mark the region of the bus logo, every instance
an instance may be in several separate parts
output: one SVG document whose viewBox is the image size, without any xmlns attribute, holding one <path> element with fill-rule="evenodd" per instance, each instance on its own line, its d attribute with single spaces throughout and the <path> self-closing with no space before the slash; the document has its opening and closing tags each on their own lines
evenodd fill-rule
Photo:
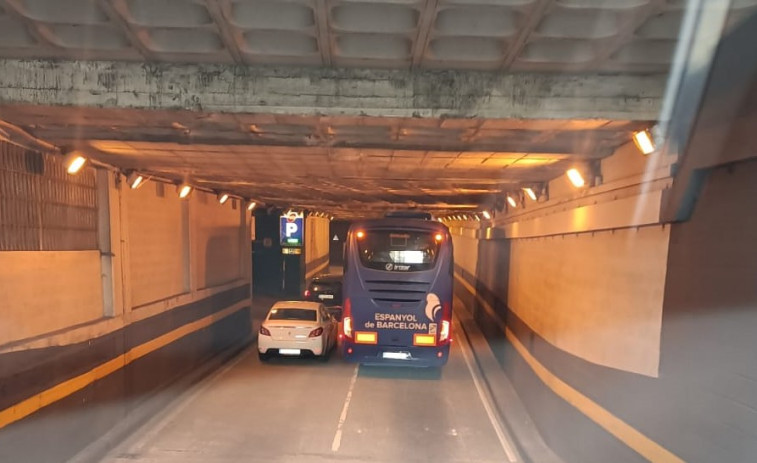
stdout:
<svg viewBox="0 0 757 463">
<path fill-rule="evenodd" d="M 385 269 L 388 271 L 406 271 L 410 270 L 410 266 L 408 265 L 402 265 L 390 263 L 386 263 L 388 264 L 385 264 Z"/>
<path fill-rule="evenodd" d="M 440 300 L 438 296 L 432 292 L 427 295 L 427 303 L 425 309 L 425 314 L 429 320 L 434 321 L 436 316 L 438 312 L 442 308 Z"/>
</svg>

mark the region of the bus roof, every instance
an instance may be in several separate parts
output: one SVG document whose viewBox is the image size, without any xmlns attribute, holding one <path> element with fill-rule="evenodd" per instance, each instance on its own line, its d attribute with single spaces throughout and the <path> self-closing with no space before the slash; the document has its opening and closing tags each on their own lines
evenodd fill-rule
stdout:
<svg viewBox="0 0 757 463">
<path fill-rule="evenodd" d="M 374 219 L 361 220 L 353 222 L 350 229 L 364 229 L 393 228 L 426 230 L 433 231 L 449 231 L 445 224 L 436 221 L 432 221 L 423 219 L 411 218 L 380 218 Z"/>
</svg>

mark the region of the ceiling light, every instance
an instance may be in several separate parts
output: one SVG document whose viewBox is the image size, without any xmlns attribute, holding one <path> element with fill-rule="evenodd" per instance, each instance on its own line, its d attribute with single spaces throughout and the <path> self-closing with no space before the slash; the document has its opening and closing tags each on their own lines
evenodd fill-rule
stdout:
<svg viewBox="0 0 757 463">
<path fill-rule="evenodd" d="M 655 151 L 655 144 L 649 131 L 650 130 L 644 130 L 638 131 L 633 133 L 633 139 L 638 149 L 645 155 L 650 154 Z"/>
<path fill-rule="evenodd" d="M 192 191 L 192 186 L 188 184 L 184 183 L 181 184 L 177 186 L 177 190 L 179 197 L 179 198 L 183 199 L 188 197 Z"/>
<path fill-rule="evenodd" d="M 144 176 L 135 172 L 133 172 L 128 175 L 126 179 L 128 184 L 131 189 L 136 189 L 143 185 L 145 181 Z"/>
<path fill-rule="evenodd" d="M 510 206 L 514 208 L 517 207 L 517 202 L 514 198 L 514 197 L 508 194 L 507 197 L 507 201 Z"/>
<path fill-rule="evenodd" d="M 227 193 L 219 193 L 217 196 L 217 198 L 220 204 L 223 204 L 228 201 L 229 197 L 229 194 Z"/>
<path fill-rule="evenodd" d="M 581 174 L 577 169 L 573 168 L 567 171 L 566 173 L 570 181 L 574 186 L 578 188 L 583 187 L 585 183 L 584 179 Z"/>
<path fill-rule="evenodd" d="M 533 189 L 531 188 L 523 188 L 523 190 L 526 194 L 531 200 L 536 201 L 537 197 Z"/>
<path fill-rule="evenodd" d="M 248 203 L 247 210 L 250 211 L 254 210 L 256 206 L 256 202 L 252 201 Z"/>
<path fill-rule="evenodd" d="M 483 217 L 487 220 L 490 220 L 491 218 L 491 214 L 487 211 L 483 211 L 482 213 Z"/>
<path fill-rule="evenodd" d="M 73 175 L 80 171 L 85 164 L 87 160 L 85 156 L 79 151 L 72 151 L 64 156 L 64 165 L 66 169 L 67 173 Z"/>
</svg>

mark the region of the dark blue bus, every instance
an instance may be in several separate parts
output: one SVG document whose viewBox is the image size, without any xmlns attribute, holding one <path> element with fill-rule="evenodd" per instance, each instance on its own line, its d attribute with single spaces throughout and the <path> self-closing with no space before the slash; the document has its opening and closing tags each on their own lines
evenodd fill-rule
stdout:
<svg viewBox="0 0 757 463">
<path fill-rule="evenodd" d="M 344 299 L 342 333 L 342 354 L 347 361 L 371 364 L 414 366 L 442 366 L 448 361 L 451 338 L 453 280 L 453 249 L 449 230 L 441 223 L 427 219 L 399 217 L 388 217 L 382 219 L 366 220 L 353 223 L 348 233 L 346 245 L 343 290 Z"/>
</svg>

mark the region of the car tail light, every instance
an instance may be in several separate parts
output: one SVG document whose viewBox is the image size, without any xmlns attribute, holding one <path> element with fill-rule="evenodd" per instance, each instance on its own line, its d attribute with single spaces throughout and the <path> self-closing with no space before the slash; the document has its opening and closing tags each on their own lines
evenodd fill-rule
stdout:
<svg viewBox="0 0 757 463">
<path fill-rule="evenodd" d="M 322 327 L 319 327 L 309 333 L 309 337 L 317 337 L 322 335 L 324 330 L 323 329 Z"/>
<path fill-rule="evenodd" d="M 351 302 L 349 298 L 347 298 L 344 303 L 343 314 L 343 332 L 346 337 L 352 338 L 352 329 L 351 306 Z"/>
<path fill-rule="evenodd" d="M 266 327 L 262 326 L 261 325 L 259 332 L 261 335 L 270 336 L 271 336 L 271 334 L 269 330 Z"/>
<path fill-rule="evenodd" d="M 304 297 L 310 297 L 311 293 L 309 289 L 306 289 L 304 292 Z"/>
</svg>

